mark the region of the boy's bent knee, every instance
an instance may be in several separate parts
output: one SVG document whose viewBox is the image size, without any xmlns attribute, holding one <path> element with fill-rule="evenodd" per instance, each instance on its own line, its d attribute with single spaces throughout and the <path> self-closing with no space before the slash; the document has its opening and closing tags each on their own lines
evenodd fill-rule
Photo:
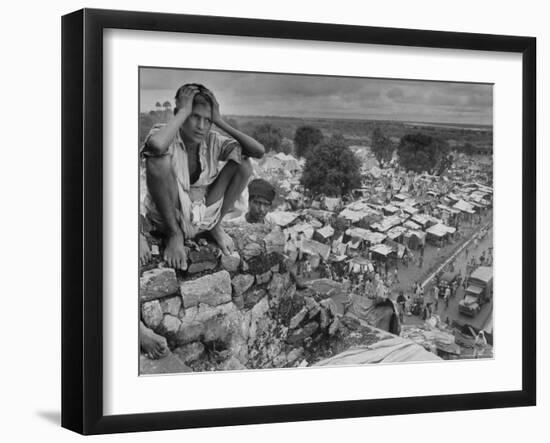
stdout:
<svg viewBox="0 0 550 443">
<path fill-rule="evenodd" d="M 244 159 L 244 157 L 239 167 L 239 173 L 247 178 L 253 175 L 253 168 L 251 160 L 248 158 Z"/>
</svg>

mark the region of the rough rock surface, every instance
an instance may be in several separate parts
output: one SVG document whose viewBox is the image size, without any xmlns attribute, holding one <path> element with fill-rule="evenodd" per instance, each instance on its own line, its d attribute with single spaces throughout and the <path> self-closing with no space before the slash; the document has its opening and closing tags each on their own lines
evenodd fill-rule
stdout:
<svg viewBox="0 0 550 443">
<path fill-rule="evenodd" d="M 163 311 L 160 304 L 158 300 L 151 300 L 153 301 L 143 303 L 141 307 L 141 312 L 142 320 L 146 326 L 154 330 L 159 326 L 163 318 Z"/>
<path fill-rule="evenodd" d="M 343 285 L 328 279 L 314 280 L 304 289 L 297 290 L 295 278 L 287 271 L 293 263 L 283 254 L 285 235 L 279 228 L 271 229 L 264 225 L 245 225 L 226 229 L 234 238 L 237 252 L 230 256 L 220 256 L 217 248 L 203 240 L 197 242 L 189 256 L 189 267 L 196 267 L 177 275 L 173 270 L 162 268 L 145 272 L 141 280 L 141 317 L 145 324 L 166 339 L 172 352 L 165 360 L 153 361 L 141 357 L 141 373 L 163 373 L 189 371 L 234 370 L 309 366 L 356 345 L 378 341 L 383 338 L 361 320 L 352 316 L 341 317 L 332 298 L 347 290 Z"/>
<path fill-rule="evenodd" d="M 185 281 L 181 284 L 180 289 L 182 296 L 185 310 L 190 307 L 196 306 L 200 303 L 204 303 L 212 306 L 216 306 L 231 301 L 231 281 L 229 273 L 225 270 L 216 273 L 207 275 L 191 281 Z"/>
<path fill-rule="evenodd" d="M 143 302 L 160 298 L 177 293 L 179 288 L 179 285 L 176 276 L 175 270 L 170 268 L 156 268 L 144 272 L 140 279 L 140 300 Z"/>
<path fill-rule="evenodd" d="M 157 374 L 164 374 L 188 372 L 192 371 L 178 356 L 170 353 L 162 359 L 154 360 L 148 358 L 143 355 L 140 356 L 140 375 Z"/>
</svg>

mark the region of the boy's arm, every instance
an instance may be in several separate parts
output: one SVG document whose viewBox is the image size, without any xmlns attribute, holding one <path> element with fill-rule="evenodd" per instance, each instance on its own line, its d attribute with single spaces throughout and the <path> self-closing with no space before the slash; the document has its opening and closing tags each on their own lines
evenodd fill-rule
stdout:
<svg viewBox="0 0 550 443">
<path fill-rule="evenodd" d="M 194 97 L 198 91 L 197 87 L 191 86 L 184 88 L 176 99 L 176 107 L 178 110 L 177 114 L 165 125 L 158 131 L 149 137 L 146 143 L 147 148 L 150 153 L 157 156 L 165 154 L 178 131 L 192 111 L 192 105 Z"/>
<path fill-rule="evenodd" d="M 210 97 L 213 103 L 212 116 L 212 122 L 221 129 L 227 133 L 239 143 L 242 149 L 243 154 L 249 157 L 262 158 L 265 153 L 265 149 L 263 145 L 253 138 L 234 128 L 222 119 L 219 109 L 219 104 L 211 91 L 206 92 Z"/>
</svg>

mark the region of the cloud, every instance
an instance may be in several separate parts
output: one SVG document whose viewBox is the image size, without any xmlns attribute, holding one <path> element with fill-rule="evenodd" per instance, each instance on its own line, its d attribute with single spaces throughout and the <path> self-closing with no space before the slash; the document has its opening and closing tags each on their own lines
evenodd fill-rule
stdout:
<svg viewBox="0 0 550 443">
<path fill-rule="evenodd" d="M 348 118 L 370 118 L 455 122 L 492 124 L 492 85 L 482 84 L 343 77 L 241 72 L 141 68 L 140 77 L 142 100 L 142 110 L 150 110 L 156 100 L 173 100 L 174 91 L 185 82 L 200 82 L 213 90 L 220 103 L 222 112 L 228 114 L 298 116 Z"/>
</svg>

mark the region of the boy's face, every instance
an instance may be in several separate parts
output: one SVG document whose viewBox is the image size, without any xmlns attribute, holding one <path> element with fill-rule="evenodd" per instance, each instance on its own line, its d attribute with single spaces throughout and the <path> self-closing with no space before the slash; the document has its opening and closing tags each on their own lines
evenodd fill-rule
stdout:
<svg viewBox="0 0 550 443">
<path fill-rule="evenodd" d="M 271 208 L 271 202 L 263 198 L 259 197 L 255 197 L 249 201 L 249 206 L 248 217 L 250 221 L 257 223 L 263 222 L 266 214 L 268 213 Z"/>
<path fill-rule="evenodd" d="M 194 143 L 201 143 L 210 130 L 212 122 L 211 120 L 212 116 L 212 111 L 210 105 L 204 100 L 197 100 L 193 107 L 192 111 L 181 128 L 181 130 L 186 141 Z"/>
</svg>

